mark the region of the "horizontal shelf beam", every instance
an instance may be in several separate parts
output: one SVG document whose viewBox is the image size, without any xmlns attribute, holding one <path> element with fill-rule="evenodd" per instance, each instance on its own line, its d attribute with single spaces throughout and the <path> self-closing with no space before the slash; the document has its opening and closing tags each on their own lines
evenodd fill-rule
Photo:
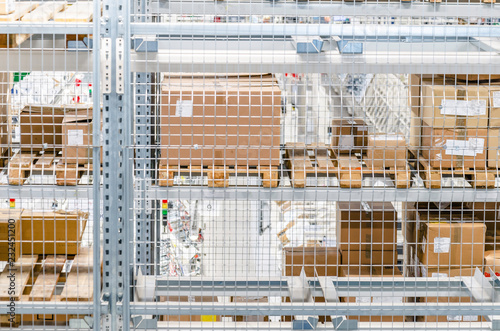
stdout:
<svg viewBox="0 0 500 331">
<path fill-rule="evenodd" d="M 42 22 L 44 23 L 15 21 L 16 22 L 0 22 L 0 30 L 2 34 L 93 34 L 93 23 L 62 22 Z"/>
<path fill-rule="evenodd" d="M 262 200 L 279 201 L 370 201 L 415 202 L 419 201 L 462 202 L 466 201 L 485 202 L 495 202 L 500 201 L 500 190 L 498 189 L 448 188 L 431 190 L 423 188 L 402 189 L 378 187 L 374 188 L 368 187 L 360 189 L 311 187 L 307 188 L 272 188 L 255 187 L 223 188 L 193 187 L 151 187 L 148 194 L 153 199 L 208 200 L 237 200 L 258 201 Z"/>
<path fill-rule="evenodd" d="M 93 190 L 92 186 L 66 186 L 44 185 L 28 185 L 18 186 L 2 185 L 0 188 L 0 199 L 8 199 L 12 198 L 19 199 L 52 199 L 50 198 L 59 199 L 92 199 L 93 195 Z"/>
<path fill-rule="evenodd" d="M 141 35 L 163 35 L 190 36 L 197 35 L 206 37 L 211 36 L 251 36 L 255 37 L 272 36 L 324 36 L 369 37 L 430 37 L 434 38 L 485 37 L 491 38 L 500 37 L 500 29 L 495 26 L 484 25 L 409 25 L 387 24 L 383 25 L 373 24 L 269 24 L 247 23 L 170 23 L 131 23 L 131 33 Z"/>
<path fill-rule="evenodd" d="M 69 314 L 93 314 L 93 302 L 88 302 L 78 301 L 80 302 L 62 301 L 15 301 L 15 311 L 16 315 L 27 314 L 62 314 L 60 315 Z M 10 307 L 7 306 L 7 302 L 3 302 L 0 306 L 0 314 L 9 314 Z M 101 310 L 104 314 L 107 310 L 107 305 L 102 305 Z"/>
<path fill-rule="evenodd" d="M 427 3 L 413 2 L 409 3 L 397 2 L 358 3 L 348 2 L 343 3 L 340 1 L 316 3 L 311 2 L 307 3 L 275 3 L 267 1 L 249 2 L 224 1 L 220 2 L 214 1 L 168 1 L 165 6 L 159 6 L 157 2 L 152 4 L 150 11 L 154 13 L 163 14 L 196 15 L 234 16 L 257 15 L 294 17 L 317 16 L 361 16 L 420 17 L 472 17 L 495 18 L 500 17 L 500 7 L 491 4 L 473 3 L 456 4 L 452 3 Z"/>
</svg>

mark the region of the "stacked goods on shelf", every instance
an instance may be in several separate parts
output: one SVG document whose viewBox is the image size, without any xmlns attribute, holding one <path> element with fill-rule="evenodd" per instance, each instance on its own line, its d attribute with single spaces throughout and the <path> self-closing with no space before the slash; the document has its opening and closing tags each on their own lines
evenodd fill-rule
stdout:
<svg viewBox="0 0 500 331">
<path fill-rule="evenodd" d="M 498 168 L 500 113 L 500 86 L 493 85 L 494 81 L 488 80 L 462 80 L 466 77 L 446 76 L 423 76 L 411 75 L 410 80 L 410 97 L 411 113 L 410 144 L 412 152 L 420 159 L 420 164 L 427 173 L 423 174 L 429 182 L 425 182 L 428 187 L 440 187 L 440 174 L 445 174 L 448 169 L 459 169 L 449 173 L 469 175 L 473 177 L 473 185 L 480 187 L 486 186 L 490 187 L 494 185 L 494 174 L 484 169 L 491 168 Z M 477 173 L 472 170 L 484 170 Z M 436 173 L 431 170 L 441 170 Z"/>
<path fill-rule="evenodd" d="M 383 268 L 367 266 L 340 266 L 340 277 L 351 277 L 349 278 L 365 277 L 369 278 L 374 277 L 385 277 L 396 280 L 398 278 L 403 276 L 397 267 L 383 267 Z M 375 290 L 370 291 L 369 296 L 366 296 L 366 292 L 361 293 L 353 290 L 351 296 L 340 298 L 341 302 L 364 303 L 383 303 L 402 304 L 407 298 L 392 296 L 391 295 L 382 291 L 378 292 Z M 403 322 L 406 320 L 405 316 L 349 316 L 349 319 L 355 319 L 361 322 Z"/>
<path fill-rule="evenodd" d="M 431 203 L 417 203 L 413 208 L 415 217 L 415 227 L 405 233 L 407 243 L 415 242 L 415 255 L 412 257 L 415 275 L 421 277 L 464 277 L 473 276 L 476 269 L 483 271 L 486 226 L 474 216 L 473 210 L 468 209 L 465 204 L 452 205 L 448 206 Z M 465 321 L 479 321 L 479 316 L 425 316 L 424 320 L 430 322 Z M 419 298 L 420 302 L 472 302 L 470 297 L 427 297 Z"/>
<path fill-rule="evenodd" d="M 20 247 L 20 229 L 22 209 L 0 209 L 0 261 L 17 261 L 19 257 L 21 252 Z"/>
<path fill-rule="evenodd" d="M 0 72 L 0 165 L 3 165 L 4 161 L 3 156 L 8 149 L 9 139 L 9 133 L 8 116 L 9 112 L 8 101 L 8 95 L 9 95 L 12 78 L 12 74 L 5 72 Z"/>
<path fill-rule="evenodd" d="M 219 77 L 215 76 L 191 77 L 166 77 L 163 82 L 161 102 L 161 152 L 162 164 L 181 166 L 278 166 L 280 161 L 280 133 L 281 91 L 272 75 L 258 74 L 256 75 Z"/>
<path fill-rule="evenodd" d="M 221 315 L 159 315 L 159 321 L 180 322 L 221 322 Z M 209 302 L 218 303 L 218 297 L 216 296 L 159 296 L 159 302 Z"/>
<path fill-rule="evenodd" d="M 345 154 L 364 153 L 366 150 L 369 132 L 368 126 L 363 119 L 351 118 L 353 119 L 336 119 L 332 120 L 332 126 L 331 130 L 332 134 L 332 138 L 331 142 L 332 148 L 336 154 Z"/>
<path fill-rule="evenodd" d="M 397 243 L 396 239 L 397 223 L 397 213 L 392 204 L 388 202 L 380 203 L 372 202 L 368 203 L 364 202 L 337 202 L 337 244 L 341 252 L 341 263 L 352 268 L 367 266 L 381 272 L 383 267 L 395 267 L 397 260 Z"/>
<path fill-rule="evenodd" d="M 341 257 L 337 247 L 325 247 L 317 246 L 313 247 L 285 247 L 283 251 L 284 259 L 284 276 L 300 276 L 303 269 L 306 277 L 313 277 L 317 276 L 321 277 L 330 276 L 338 276 L 338 268 L 341 261 Z"/>
</svg>

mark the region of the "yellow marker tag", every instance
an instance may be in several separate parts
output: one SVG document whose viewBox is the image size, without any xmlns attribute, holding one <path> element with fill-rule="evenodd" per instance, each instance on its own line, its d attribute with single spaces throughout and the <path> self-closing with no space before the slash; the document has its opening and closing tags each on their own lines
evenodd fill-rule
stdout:
<svg viewBox="0 0 500 331">
<path fill-rule="evenodd" d="M 216 322 L 217 320 L 217 316 L 215 315 L 201 315 L 201 322 Z"/>
<path fill-rule="evenodd" d="M 10 208 L 15 208 L 15 203 L 16 202 L 12 201 L 10 203 Z"/>
<path fill-rule="evenodd" d="M 168 203 L 162 203 L 162 209 L 168 209 Z"/>
</svg>

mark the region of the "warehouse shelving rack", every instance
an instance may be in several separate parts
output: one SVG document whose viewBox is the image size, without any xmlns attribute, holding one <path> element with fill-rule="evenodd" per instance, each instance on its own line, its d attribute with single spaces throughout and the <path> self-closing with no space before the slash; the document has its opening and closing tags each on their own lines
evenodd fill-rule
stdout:
<svg viewBox="0 0 500 331">
<path fill-rule="evenodd" d="M 167 326 L 137 316 L 164 314 L 231 314 L 246 315 L 263 309 L 277 314 L 329 314 L 334 310 L 340 315 L 363 312 L 376 315 L 394 315 L 394 306 L 366 304 L 356 306 L 336 303 L 319 307 L 307 302 L 274 305 L 262 304 L 237 308 L 233 305 L 193 303 L 165 304 L 137 301 L 138 297 L 130 289 L 137 276 L 134 266 L 154 263 L 153 247 L 144 244 L 153 242 L 156 215 L 151 211 L 159 199 L 189 199 L 277 201 L 289 200 L 312 201 L 476 201 L 493 202 L 500 201 L 500 189 L 453 188 L 440 190 L 380 188 L 347 189 L 337 188 L 219 188 L 159 187 L 152 185 L 153 176 L 151 160 L 155 159 L 154 152 L 153 119 L 155 110 L 153 105 L 155 77 L 149 72 L 202 72 L 209 63 L 212 72 L 250 72 L 256 63 L 254 55 L 258 54 L 259 69 L 263 71 L 285 72 L 332 73 L 369 73 L 430 74 L 437 72 L 461 74 L 487 74 L 500 71 L 500 26 L 427 26 L 365 25 L 363 29 L 355 29 L 347 25 L 295 24 L 238 25 L 238 29 L 233 29 L 230 24 L 152 22 L 150 15 L 175 14 L 212 15 L 237 15 L 250 12 L 254 15 L 294 16 L 299 15 L 346 15 L 408 17 L 447 17 L 452 16 L 500 18 L 500 8 L 496 4 L 466 3 L 332 3 L 211 2 L 195 2 L 173 1 L 168 2 L 140 1 L 131 6 L 129 1 L 105 0 L 101 9 L 99 1 L 94 2 L 94 23 L 0 23 L 2 33 L 57 34 L 93 34 L 92 58 L 82 57 L 75 50 L 25 47 L 0 50 L 0 67 L 0 71 L 57 70 L 81 70 L 94 72 L 94 90 L 103 92 L 94 96 L 94 119 L 99 119 L 101 101 L 103 105 L 103 181 L 96 176 L 93 186 L 55 187 L 47 185 L 7 187 L 0 190 L 0 198 L 91 198 L 104 203 L 94 205 L 94 242 L 100 242 L 102 234 L 104 262 L 103 287 L 101 292 L 99 269 L 94 267 L 94 302 L 19 302 L 18 313 L 88 313 L 94 315 L 93 329 L 125 330 L 143 327 L 148 323 L 153 329 Z M 362 55 L 344 55 L 333 49 L 325 54 L 302 56 L 296 53 L 289 37 L 294 35 L 313 36 L 340 36 L 363 41 L 367 50 Z M 445 303 L 425 304 L 406 303 L 401 307 L 416 312 L 429 312 L 438 309 L 459 314 L 476 310 L 486 314 L 500 314 L 495 294 L 490 301 L 465 305 Z M 244 52 L 234 52 L 226 41 L 222 43 L 209 39 L 218 36 L 240 36 L 260 38 L 261 49 Z M 188 39 L 195 35 L 203 36 L 207 40 L 183 44 L 182 53 L 161 38 L 176 35 Z M 145 51 L 134 49 L 131 44 L 134 36 L 152 36 L 154 47 Z M 406 50 L 383 38 L 389 38 L 412 40 L 411 49 Z M 441 38 L 431 53 L 425 50 L 426 41 Z M 94 146 L 94 164 L 100 164 L 99 143 Z M 210 329 L 235 329 L 234 323 L 223 323 Z M 370 45 L 383 45 L 389 52 L 370 51 Z M 451 289 L 450 281 L 444 278 L 439 289 Z M 94 142 L 99 142 L 100 130 L 94 125 Z M 140 268 L 140 274 L 152 274 L 152 268 Z M 284 328 L 287 324 L 271 324 L 265 328 Z M 484 329 L 499 329 L 494 321 L 490 326 L 480 325 Z M 94 256 L 100 256 L 100 245 L 94 245 Z M 281 41 L 261 39 L 264 36 L 280 37 Z M 386 329 L 403 328 L 396 323 L 391 323 Z M 415 325 L 414 329 L 429 329 L 428 325 Z M 469 50 L 481 50 L 476 56 L 470 56 Z M 200 324 L 190 322 L 190 327 L 201 328 Z M 413 290 L 408 287 L 402 291 L 408 295 Z M 132 14 L 138 14 L 139 21 L 132 20 Z M 459 329 L 459 326 L 447 326 L 446 329 Z M 1 307 L 0 313 L 5 313 L 7 308 Z M 259 328 L 249 322 L 248 327 Z"/>
</svg>

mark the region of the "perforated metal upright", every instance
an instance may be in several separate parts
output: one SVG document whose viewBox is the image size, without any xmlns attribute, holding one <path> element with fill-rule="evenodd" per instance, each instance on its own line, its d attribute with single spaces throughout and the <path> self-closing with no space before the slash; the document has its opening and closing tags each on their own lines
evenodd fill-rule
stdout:
<svg viewBox="0 0 500 331">
<path fill-rule="evenodd" d="M 133 109 L 129 60 L 130 41 L 129 18 L 130 3 L 122 0 L 117 1 L 105 0 L 103 4 L 103 13 L 101 23 L 101 52 L 103 107 L 103 185 L 102 189 L 103 209 L 103 223 L 102 227 L 103 239 L 103 300 L 109 304 L 109 313 L 103 319 L 104 330 L 128 330 L 130 317 L 128 306 L 130 299 L 129 289 L 130 279 L 129 272 L 130 232 L 129 225 L 132 217 L 133 185 L 133 164 L 132 129 Z"/>
</svg>

